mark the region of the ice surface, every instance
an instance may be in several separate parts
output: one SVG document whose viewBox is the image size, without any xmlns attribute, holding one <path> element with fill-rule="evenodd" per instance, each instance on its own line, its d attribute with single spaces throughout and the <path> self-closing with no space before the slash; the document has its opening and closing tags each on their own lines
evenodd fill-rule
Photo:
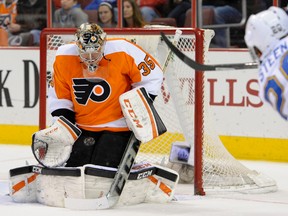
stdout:
<svg viewBox="0 0 288 216">
<path fill-rule="evenodd" d="M 29 146 L 9 145 L 0 145 L 0 204 L 1 216 L 29 215 L 30 216 L 72 216 L 76 215 L 91 216 L 99 215 L 104 216 L 153 216 L 177 216 L 201 216 L 254 216 L 259 215 L 264 216 L 269 215 L 284 216 L 288 216 L 288 163 L 283 163 L 256 161 L 243 161 L 241 162 L 251 169 L 254 169 L 274 178 L 277 182 L 278 186 L 278 191 L 273 193 L 261 194 L 236 194 L 212 196 L 193 196 L 193 185 L 178 185 L 176 195 L 182 199 L 166 204 L 159 204 L 147 203 L 131 206 L 123 206 L 105 210 L 83 211 L 78 211 L 62 208 L 50 207 L 39 204 L 33 204 L 29 203 L 25 204 L 14 203 L 8 195 L 8 174 L 10 169 L 29 164 L 36 164 Z"/>
</svg>

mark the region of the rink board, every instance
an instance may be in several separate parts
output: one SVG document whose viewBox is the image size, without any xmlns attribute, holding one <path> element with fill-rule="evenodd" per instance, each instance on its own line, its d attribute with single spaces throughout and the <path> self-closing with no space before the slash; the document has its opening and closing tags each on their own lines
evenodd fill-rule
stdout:
<svg viewBox="0 0 288 216">
<path fill-rule="evenodd" d="M 244 71 L 207 72 L 206 79 L 210 86 L 210 107 L 211 115 L 214 119 L 214 127 L 219 135 L 223 143 L 227 148 L 236 158 L 247 159 L 281 161 L 288 161 L 288 143 L 287 122 L 283 120 L 280 116 L 269 107 L 263 105 L 257 95 L 257 70 L 248 70 Z M 1 59 L 1 72 L 2 80 L 0 80 L 3 86 L 0 93 L 0 143 L 7 144 L 16 144 L 31 145 L 31 135 L 38 130 L 39 112 L 39 104 L 38 100 L 39 92 L 39 87 L 37 83 L 39 72 L 39 50 L 36 48 L 32 49 L 0 49 Z M 211 50 L 208 55 L 207 64 L 250 62 L 251 60 L 247 50 Z"/>
</svg>

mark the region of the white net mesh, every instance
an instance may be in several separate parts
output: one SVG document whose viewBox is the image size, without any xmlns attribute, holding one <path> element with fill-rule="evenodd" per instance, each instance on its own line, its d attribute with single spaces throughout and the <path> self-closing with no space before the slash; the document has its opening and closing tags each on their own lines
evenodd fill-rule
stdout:
<svg viewBox="0 0 288 216">
<path fill-rule="evenodd" d="M 194 118 L 195 72 L 180 60 L 176 57 L 173 57 L 169 64 L 165 73 L 165 80 L 161 89 L 162 94 L 157 97 L 154 104 L 168 130 L 166 133 L 152 141 L 141 146 L 140 151 L 136 160 L 140 161 L 144 160 L 163 165 L 167 165 L 169 161 L 169 156 L 172 143 L 179 141 L 186 141 L 191 147 L 193 155 L 194 143 Z M 203 101 L 204 107 L 204 115 L 203 135 L 204 139 L 202 152 L 203 156 L 203 162 L 202 179 L 205 193 L 236 191 L 245 192 L 253 191 L 264 192 L 273 191 L 277 188 L 274 180 L 255 171 L 251 170 L 244 166 L 231 155 L 226 149 L 213 129 L 213 120 L 209 118 L 208 91 L 203 83 L 204 92 L 205 92 Z M 136 32 L 132 32 L 123 34 L 109 34 L 108 32 L 109 37 L 124 37 L 134 42 L 139 45 L 155 57 L 162 66 L 165 61 L 169 50 L 160 36 L 160 34 L 140 35 Z M 55 52 L 60 45 L 69 41 L 71 37 L 51 34 L 47 36 L 47 42 L 48 46 L 46 50 L 47 56 L 47 70 L 49 79 L 54 59 Z M 181 35 L 176 47 L 191 58 L 195 59 L 195 34 L 191 31 Z M 204 53 L 204 59 L 211 39 L 212 31 L 205 30 L 204 35 L 204 47 L 202 48 Z M 173 34 L 166 34 L 173 42 Z"/>
</svg>

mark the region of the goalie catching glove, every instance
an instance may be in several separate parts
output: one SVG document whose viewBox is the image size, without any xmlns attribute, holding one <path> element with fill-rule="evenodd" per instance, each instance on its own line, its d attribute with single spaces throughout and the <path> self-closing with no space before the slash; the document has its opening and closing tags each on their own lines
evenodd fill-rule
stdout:
<svg viewBox="0 0 288 216">
<path fill-rule="evenodd" d="M 55 167 L 64 165 L 67 160 L 69 159 L 72 148 L 74 143 L 78 138 L 81 134 L 81 130 L 61 115 L 50 127 L 39 131 L 33 134 L 32 139 L 32 151 L 37 161 L 42 165 L 46 167 Z"/>
</svg>

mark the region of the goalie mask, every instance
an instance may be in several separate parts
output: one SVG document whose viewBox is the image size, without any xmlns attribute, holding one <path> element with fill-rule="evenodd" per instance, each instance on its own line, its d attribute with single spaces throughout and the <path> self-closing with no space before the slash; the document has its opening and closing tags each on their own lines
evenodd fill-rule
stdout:
<svg viewBox="0 0 288 216">
<path fill-rule="evenodd" d="M 262 11 L 255 15 L 251 15 L 248 20 L 246 26 L 244 39 L 246 44 L 249 49 L 252 56 L 255 61 L 259 62 L 261 57 L 266 55 L 270 53 L 273 48 L 275 43 L 284 37 L 288 34 L 288 17 L 286 13 L 283 9 L 277 7 L 271 6 L 268 10 Z"/>
<path fill-rule="evenodd" d="M 99 63 L 103 57 L 104 48 L 106 40 L 106 34 L 100 26 L 94 23 L 83 23 L 78 29 L 76 33 L 76 43 L 78 47 L 79 51 L 80 58 L 87 67 L 87 70 L 84 70 L 84 77 L 92 77 L 96 70 L 97 70 Z"/>
</svg>

